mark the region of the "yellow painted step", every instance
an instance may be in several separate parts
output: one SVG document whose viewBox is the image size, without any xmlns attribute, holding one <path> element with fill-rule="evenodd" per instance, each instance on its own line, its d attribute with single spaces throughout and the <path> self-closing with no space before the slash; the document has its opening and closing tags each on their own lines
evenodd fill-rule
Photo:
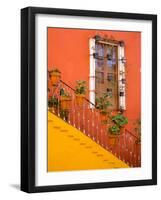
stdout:
<svg viewBox="0 0 161 200">
<path fill-rule="evenodd" d="M 88 137 L 82 133 L 82 132 L 65 122 L 61 119 L 48 111 L 48 172 L 58 171 L 77 170 L 103 169 L 124 168 L 128 168 L 128 165 L 123 162 L 109 152 L 93 141 Z"/>
</svg>

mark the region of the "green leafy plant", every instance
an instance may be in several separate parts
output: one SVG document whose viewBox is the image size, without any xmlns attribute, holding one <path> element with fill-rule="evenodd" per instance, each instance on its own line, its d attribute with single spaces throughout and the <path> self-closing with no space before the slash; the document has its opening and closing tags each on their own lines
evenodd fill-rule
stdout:
<svg viewBox="0 0 161 200">
<path fill-rule="evenodd" d="M 54 69 L 50 71 L 49 70 L 49 74 L 50 80 L 52 85 L 55 86 L 59 83 L 61 76 L 61 72 L 56 68 Z"/>
<path fill-rule="evenodd" d="M 60 109 L 60 117 L 64 120 L 68 121 L 69 110 Z"/>
<path fill-rule="evenodd" d="M 112 120 L 119 128 L 122 127 L 128 123 L 128 119 L 124 116 L 120 114 L 117 115 L 112 117 Z"/>
<path fill-rule="evenodd" d="M 108 129 L 112 135 L 119 135 L 120 131 L 120 130 L 119 126 L 115 125 L 112 126 Z"/>
<path fill-rule="evenodd" d="M 63 88 L 61 88 L 60 91 L 60 96 L 63 97 L 71 97 L 71 95 Z"/>
<path fill-rule="evenodd" d="M 109 97 L 107 93 L 105 93 L 102 97 L 98 98 L 96 98 L 96 108 L 98 109 L 103 113 L 107 113 L 107 109 L 111 106 L 112 106 L 111 102 L 109 101 Z"/>
<path fill-rule="evenodd" d="M 111 118 L 112 123 L 114 123 L 114 125 L 113 125 L 108 129 L 112 135 L 119 135 L 122 127 L 123 127 L 128 123 L 128 119 L 124 116 L 120 114 L 118 114 L 112 117 Z"/>
<path fill-rule="evenodd" d="M 110 98 L 112 98 L 112 93 L 113 95 L 112 90 L 111 88 L 107 88 L 107 96 Z"/>
<path fill-rule="evenodd" d="M 82 80 L 77 80 L 76 83 L 75 92 L 76 94 L 85 95 L 86 94 L 87 86 L 86 85 L 86 81 Z"/>
<path fill-rule="evenodd" d="M 51 73 L 61 73 L 61 71 L 59 69 L 55 68 L 52 70 L 48 72 Z"/>
<path fill-rule="evenodd" d="M 52 96 L 48 101 L 48 107 L 51 107 L 49 108 L 53 107 L 57 108 L 59 104 L 58 102 L 58 98 L 54 96 Z"/>
<path fill-rule="evenodd" d="M 70 108 L 70 103 L 72 99 L 71 100 L 71 95 L 63 88 L 61 88 L 60 91 L 60 106 L 61 110 L 69 110 Z"/>
</svg>

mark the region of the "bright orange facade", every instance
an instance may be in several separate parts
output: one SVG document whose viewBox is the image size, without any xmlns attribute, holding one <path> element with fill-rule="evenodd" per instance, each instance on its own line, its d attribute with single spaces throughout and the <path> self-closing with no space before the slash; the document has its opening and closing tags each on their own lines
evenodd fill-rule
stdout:
<svg viewBox="0 0 161 200">
<path fill-rule="evenodd" d="M 89 61 L 90 57 L 89 52 L 89 39 L 96 35 L 112 37 L 116 40 L 120 41 L 121 40 L 125 42 L 125 56 L 127 60 L 126 65 L 126 80 L 127 84 L 126 88 L 126 110 L 125 115 L 129 118 L 128 130 L 133 130 L 132 124 L 133 120 L 140 118 L 141 106 L 141 75 L 140 71 L 141 65 L 141 32 L 128 32 L 91 30 L 77 29 L 50 28 L 48 29 L 48 70 L 53 69 L 53 66 L 57 68 L 61 71 L 62 75 L 62 80 L 66 82 L 69 85 L 74 88 L 76 80 L 84 80 L 89 81 L 89 75 L 90 65 Z"/>
</svg>

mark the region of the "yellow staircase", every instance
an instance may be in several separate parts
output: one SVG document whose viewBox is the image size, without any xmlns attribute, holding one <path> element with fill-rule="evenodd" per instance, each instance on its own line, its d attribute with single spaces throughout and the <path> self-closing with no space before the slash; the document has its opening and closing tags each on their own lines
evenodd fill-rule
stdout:
<svg viewBox="0 0 161 200">
<path fill-rule="evenodd" d="M 126 168 L 130 167 L 129 166 L 109 152 L 93 141 L 85 135 L 80 131 L 53 114 L 48 111 L 48 172 L 59 171 L 76 170 L 80 170 L 103 169 Z"/>
</svg>

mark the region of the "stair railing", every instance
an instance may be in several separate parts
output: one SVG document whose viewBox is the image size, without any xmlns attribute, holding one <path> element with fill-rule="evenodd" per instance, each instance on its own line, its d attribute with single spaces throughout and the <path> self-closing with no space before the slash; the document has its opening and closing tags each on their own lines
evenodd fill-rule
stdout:
<svg viewBox="0 0 161 200">
<path fill-rule="evenodd" d="M 106 124 L 102 124 L 100 117 L 100 113 L 93 103 L 92 103 L 86 98 L 85 97 L 82 105 L 78 105 L 76 99 L 75 90 L 66 83 L 64 81 L 60 80 L 59 84 L 55 87 L 53 87 L 53 94 L 58 100 L 58 106 L 56 111 L 53 110 L 54 113 L 65 121 L 73 126 L 82 132 L 98 144 L 104 148 L 109 151 L 121 160 L 128 164 L 131 167 L 139 167 L 141 164 L 140 148 L 140 144 L 137 144 L 138 138 L 138 137 L 133 134 L 129 131 L 125 129 L 124 133 L 121 134 L 115 138 L 113 143 L 111 143 L 111 140 L 108 133 Z M 60 96 L 60 92 L 61 88 L 62 88 L 69 93 L 71 97 L 70 106 L 67 112 L 67 116 L 61 116 L 61 112 L 60 103 L 61 103 Z"/>
</svg>

